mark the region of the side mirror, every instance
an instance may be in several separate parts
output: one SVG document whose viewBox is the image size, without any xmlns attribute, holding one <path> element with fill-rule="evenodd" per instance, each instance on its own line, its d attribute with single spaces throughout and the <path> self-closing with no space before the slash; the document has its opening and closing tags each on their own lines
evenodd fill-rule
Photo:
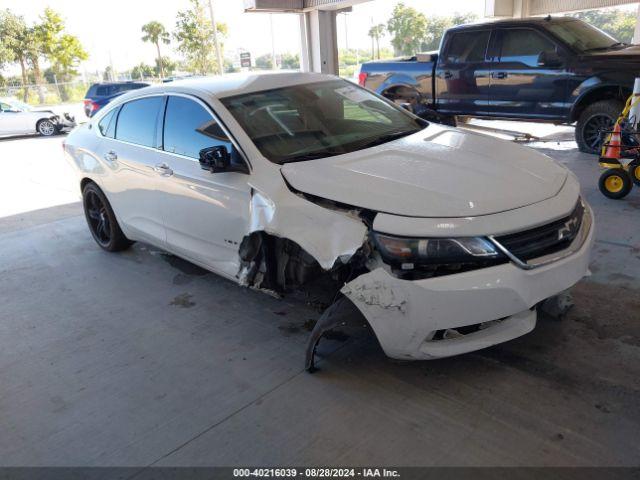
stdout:
<svg viewBox="0 0 640 480">
<path fill-rule="evenodd" d="M 210 171 L 212 173 L 216 173 L 229 171 L 229 169 L 231 162 L 231 158 L 230 154 L 225 146 L 220 145 L 200 150 L 199 155 L 199 161 L 202 169 Z"/>
<path fill-rule="evenodd" d="M 537 65 L 543 67 L 559 67 L 563 65 L 563 60 L 561 56 L 557 52 L 553 51 L 542 51 L 538 57 Z"/>
</svg>

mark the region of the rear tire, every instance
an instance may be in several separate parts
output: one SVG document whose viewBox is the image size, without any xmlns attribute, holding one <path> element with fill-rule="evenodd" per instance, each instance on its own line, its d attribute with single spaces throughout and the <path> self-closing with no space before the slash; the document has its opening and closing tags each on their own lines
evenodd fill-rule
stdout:
<svg viewBox="0 0 640 480">
<path fill-rule="evenodd" d="M 601 176 L 599 180 L 599 188 L 602 194 L 611 199 L 621 199 L 628 195 L 633 186 L 631 179 L 625 170 L 621 168 L 612 168 L 605 171 Z"/>
<path fill-rule="evenodd" d="M 84 187 L 82 193 L 85 216 L 89 229 L 96 243 L 103 249 L 110 252 L 115 252 L 124 250 L 128 248 L 135 242 L 128 240 L 120 228 L 115 215 L 106 197 L 99 187 L 95 183 L 91 182 Z"/>
<path fill-rule="evenodd" d="M 611 130 L 615 122 L 624 108 L 623 102 L 617 99 L 611 99 L 609 100 L 601 100 L 590 105 L 581 113 L 575 128 L 575 139 L 579 149 L 582 152 L 594 154 L 599 154 L 601 147 L 606 135 L 598 132 L 605 130 Z"/>
</svg>

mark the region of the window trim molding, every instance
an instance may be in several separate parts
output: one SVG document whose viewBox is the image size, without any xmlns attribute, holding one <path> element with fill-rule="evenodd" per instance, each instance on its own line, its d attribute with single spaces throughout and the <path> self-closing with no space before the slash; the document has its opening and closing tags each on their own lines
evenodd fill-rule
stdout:
<svg viewBox="0 0 640 480">
<path fill-rule="evenodd" d="M 202 106 L 220 126 L 231 142 L 238 151 L 242 159 L 247 166 L 250 174 L 253 169 L 252 165 L 248 157 L 228 128 L 221 120 L 210 105 L 198 96 L 181 92 L 165 91 L 161 93 L 153 93 L 136 97 L 121 103 L 109 109 L 96 120 L 96 128 L 94 128 L 96 135 L 102 138 L 114 141 L 171 155 L 175 155 L 181 158 L 187 159 L 199 163 L 198 159 L 164 150 L 164 131 L 161 132 L 160 147 L 151 147 L 114 138 L 104 136 L 97 125 L 111 110 L 120 109 L 128 103 L 145 98 L 156 97 L 164 97 L 164 102 L 162 108 L 162 113 L 156 123 L 156 130 L 161 126 L 163 131 L 166 110 L 169 96 L 180 96 L 194 101 Z M 116 123 L 121 112 L 119 110 L 116 117 Z"/>
</svg>

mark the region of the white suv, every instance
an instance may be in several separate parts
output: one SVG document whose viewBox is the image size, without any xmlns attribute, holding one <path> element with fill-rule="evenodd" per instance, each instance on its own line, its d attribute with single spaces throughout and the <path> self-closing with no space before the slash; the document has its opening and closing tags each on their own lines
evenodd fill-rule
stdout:
<svg viewBox="0 0 640 480">
<path fill-rule="evenodd" d="M 325 330 L 333 326 L 335 305 L 352 301 L 369 322 L 387 356 L 404 359 L 431 359 L 464 353 L 518 337 L 535 328 L 537 304 L 572 286 L 587 273 L 593 236 L 592 212 L 581 198 L 577 177 L 548 157 L 522 146 L 423 121 L 370 91 L 335 77 L 319 74 L 285 73 L 237 75 L 182 81 L 132 92 L 119 98 L 67 138 L 65 151 L 78 173 L 88 225 L 97 243 L 107 251 L 123 250 L 134 241 L 145 241 L 244 285 L 280 295 L 295 289 L 316 290 L 337 301 L 316 325 L 309 347 L 307 366 L 311 368 L 315 344 Z"/>
</svg>

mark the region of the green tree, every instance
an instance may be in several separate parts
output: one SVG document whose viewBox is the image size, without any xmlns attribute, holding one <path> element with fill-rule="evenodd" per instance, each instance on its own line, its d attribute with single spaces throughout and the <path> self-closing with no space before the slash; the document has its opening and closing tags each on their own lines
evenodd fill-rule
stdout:
<svg viewBox="0 0 640 480">
<path fill-rule="evenodd" d="M 260 69 L 264 69 L 269 70 L 273 69 L 273 65 L 272 58 L 271 54 L 265 54 L 255 58 L 255 66 Z"/>
<path fill-rule="evenodd" d="M 133 80 L 144 80 L 145 78 L 149 78 L 154 76 L 156 72 L 153 66 L 141 62 L 141 63 L 135 66 L 131 70 L 130 75 Z"/>
<path fill-rule="evenodd" d="M 572 15 L 608 33 L 621 42 L 628 43 L 632 42 L 636 18 L 635 11 L 631 12 L 615 9 L 607 10 L 595 10 L 577 13 Z"/>
<path fill-rule="evenodd" d="M 159 66 L 160 70 L 159 74 L 160 78 L 164 78 L 164 67 L 160 47 L 160 43 L 169 44 L 170 42 L 170 36 L 163 24 L 157 21 L 152 21 L 142 26 L 142 31 L 144 34 L 142 38 L 143 41 L 153 43 L 156 47 L 157 54 L 156 65 Z"/>
<path fill-rule="evenodd" d="M 76 36 L 69 34 L 65 32 L 65 26 L 63 18 L 56 12 L 50 8 L 46 8 L 40 22 L 35 28 L 44 57 L 49 61 L 52 73 L 59 82 L 69 82 L 72 78 L 78 74 L 77 69 L 81 61 L 88 59 L 88 54 L 84 49 Z M 60 89 L 61 96 L 63 101 L 67 101 L 69 98 L 67 87 L 62 85 Z"/>
<path fill-rule="evenodd" d="M 215 58 L 215 46 L 213 36 L 213 28 L 202 3 L 198 0 L 190 0 L 190 9 L 178 12 L 174 37 L 178 44 L 178 51 L 184 56 L 186 68 L 192 72 L 203 75 L 211 72 L 220 73 Z M 216 29 L 221 37 L 227 36 L 227 28 L 226 24 L 216 23 Z M 222 50 L 222 42 L 219 37 L 219 45 Z"/>
<path fill-rule="evenodd" d="M 404 3 L 398 3 L 393 10 L 392 15 L 387 24 L 387 29 L 392 36 L 391 43 L 393 46 L 396 54 L 403 54 L 412 55 L 421 49 L 425 38 L 425 34 L 428 24 L 427 19 L 424 14 L 411 7 L 407 7 Z"/>
<path fill-rule="evenodd" d="M 115 80 L 112 67 L 111 66 L 107 66 L 104 70 L 102 77 L 103 82 L 104 81 L 111 81 Z"/>
<path fill-rule="evenodd" d="M 282 56 L 282 68 L 290 70 L 295 70 L 300 69 L 300 61 L 299 54 L 284 53 Z"/>
<path fill-rule="evenodd" d="M 177 68 L 177 62 L 173 60 L 167 56 L 162 56 L 159 60 L 158 57 L 155 61 L 154 70 L 156 75 L 166 74 L 167 76 L 171 76 Z"/>
<path fill-rule="evenodd" d="M 449 17 L 439 17 L 435 16 L 427 18 L 427 26 L 425 34 L 424 42 L 422 46 L 422 51 L 429 51 L 438 49 L 442 38 L 446 30 L 454 26 L 469 23 L 474 21 L 477 19 L 477 15 L 473 13 L 462 14 L 458 13 L 454 13 L 454 15 Z"/>
<path fill-rule="evenodd" d="M 371 53 L 372 59 L 374 56 L 374 40 L 377 48 L 377 58 L 380 59 L 380 47 L 379 42 L 381 37 L 384 36 L 387 27 L 383 24 L 378 24 L 370 28 L 368 32 L 368 36 L 370 36 L 372 40 L 372 49 Z"/>
<path fill-rule="evenodd" d="M 28 85 L 27 66 L 28 57 L 27 53 L 30 49 L 30 39 L 31 35 L 23 17 L 13 14 L 9 9 L 0 12 L 0 42 L 4 47 L 6 57 L 11 62 L 16 62 L 20 65 L 23 90 L 23 98 L 25 102 L 28 96 L 27 83 Z"/>
</svg>

